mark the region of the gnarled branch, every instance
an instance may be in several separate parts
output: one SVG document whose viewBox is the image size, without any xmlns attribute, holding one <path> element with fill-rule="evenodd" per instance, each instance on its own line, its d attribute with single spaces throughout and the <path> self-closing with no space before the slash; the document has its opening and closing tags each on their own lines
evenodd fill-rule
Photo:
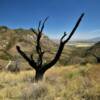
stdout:
<svg viewBox="0 0 100 100">
<path fill-rule="evenodd" d="M 41 23 L 41 21 L 39 21 L 38 30 L 37 37 L 37 41 L 36 50 L 38 55 L 38 59 L 37 66 L 40 66 L 38 67 L 42 66 L 43 60 L 43 56 L 44 52 L 41 48 L 41 44 L 40 41 L 44 27 L 46 20 L 47 22 L 48 17 L 43 21 L 45 22 Z M 42 26 L 40 25 L 42 24 Z M 40 29 L 40 27 L 41 27 L 41 28 Z"/>
<path fill-rule="evenodd" d="M 69 36 L 64 42 L 64 44 L 67 43 L 75 32 L 79 25 L 84 15 L 84 13 L 82 13 L 75 25 L 71 32 Z"/>
<path fill-rule="evenodd" d="M 53 66 L 59 59 L 63 50 L 64 46 L 70 39 L 75 32 L 81 21 L 84 15 L 84 13 L 82 14 L 81 15 L 75 25 L 69 36 L 66 40 L 63 41 L 63 40 L 66 35 L 65 31 L 64 34 L 61 38 L 60 40 L 60 44 L 57 52 L 55 56 L 52 61 L 47 64 L 46 64 L 40 69 L 43 69 L 45 71 Z"/>
<path fill-rule="evenodd" d="M 26 53 L 22 51 L 19 46 L 16 46 L 16 48 L 19 53 L 31 66 L 32 67 L 35 69 L 37 69 L 35 61 L 27 56 L 27 54 L 24 54 Z"/>
</svg>

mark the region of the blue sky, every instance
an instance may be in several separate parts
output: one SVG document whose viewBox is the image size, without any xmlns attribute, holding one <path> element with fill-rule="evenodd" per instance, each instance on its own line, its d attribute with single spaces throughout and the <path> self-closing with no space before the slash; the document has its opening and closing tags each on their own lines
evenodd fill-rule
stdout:
<svg viewBox="0 0 100 100">
<path fill-rule="evenodd" d="M 35 27 L 38 25 L 38 21 L 42 19 L 45 19 L 45 17 L 50 16 L 50 17 L 45 26 L 45 33 L 51 38 L 60 38 L 63 34 L 64 30 L 65 31 L 69 33 L 73 27 L 80 14 L 84 12 L 85 14 L 85 15 L 80 25 L 77 30 L 72 39 L 86 39 L 96 37 L 100 37 L 100 0 L 0 0 L 0 25 L 5 25 L 11 28 L 28 28 Z"/>
</svg>

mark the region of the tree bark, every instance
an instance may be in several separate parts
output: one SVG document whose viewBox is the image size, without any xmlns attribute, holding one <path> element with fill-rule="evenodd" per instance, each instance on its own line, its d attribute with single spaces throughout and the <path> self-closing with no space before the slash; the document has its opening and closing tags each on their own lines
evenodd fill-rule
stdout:
<svg viewBox="0 0 100 100">
<path fill-rule="evenodd" d="M 35 77 L 35 82 L 39 82 L 38 81 L 43 79 L 44 73 L 42 70 L 36 70 Z"/>
</svg>

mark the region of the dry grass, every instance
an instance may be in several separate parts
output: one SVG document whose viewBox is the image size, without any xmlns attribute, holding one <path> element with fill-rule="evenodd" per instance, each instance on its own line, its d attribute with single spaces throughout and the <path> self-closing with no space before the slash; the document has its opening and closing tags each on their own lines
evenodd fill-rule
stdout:
<svg viewBox="0 0 100 100">
<path fill-rule="evenodd" d="M 82 66 L 78 65 L 70 66 L 62 67 L 64 66 L 58 67 L 56 67 L 52 68 L 46 72 L 44 80 L 40 82 L 36 83 L 33 82 L 34 71 L 21 71 L 21 72 L 16 74 L 8 72 L 0 72 L 0 100 L 100 100 L 100 78 L 99 80 L 100 74 L 100 65 L 95 65 L 87 64 L 86 66 Z"/>
</svg>

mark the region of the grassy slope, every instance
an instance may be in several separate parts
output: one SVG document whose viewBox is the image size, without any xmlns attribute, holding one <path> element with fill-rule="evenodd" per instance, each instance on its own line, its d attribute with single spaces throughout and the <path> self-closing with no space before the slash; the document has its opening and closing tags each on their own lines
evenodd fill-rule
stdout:
<svg viewBox="0 0 100 100">
<path fill-rule="evenodd" d="M 0 73 L 0 100 L 100 100 L 100 72 L 100 64 L 96 65 L 87 64 L 86 66 L 72 65 L 71 65 L 67 67 L 55 67 L 51 69 L 46 72 L 45 77 L 43 81 L 38 83 L 34 83 L 33 79 L 34 75 L 34 71 L 22 71 L 19 73 L 1 72 Z"/>
<path fill-rule="evenodd" d="M 59 67 L 53 68 L 46 72 L 45 78 L 46 79 L 42 82 L 37 83 L 39 84 L 33 83 L 34 71 L 21 71 L 20 73 L 0 72 L 0 100 L 99 100 L 100 96 L 100 72 L 100 64 L 90 65 L 92 64 L 88 64 L 84 65 L 76 65 L 66 66 L 64 67 L 60 65 Z M 24 30 L 20 29 L 16 30 L 12 30 L 8 29 L 6 30 L 1 28 L 0 31 L 0 56 L 4 58 L 0 60 L 0 67 L 5 66 L 12 57 L 12 56 L 15 58 L 20 57 L 16 51 L 15 46 L 17 45 L 21 45 L 24 51 L 29 52 L 29 54 L 32 50 L 31 47 L 36 44 L 34 43 L 32 39 L 30 39 L 33 33 L 32 33 L 28 30 Z M 85 51 L 88 48 L 82 47 L 84 48 L 80 47 L 76 48 L 77 47 L 65 47 L 60 60 L 60 64 L 65 64 L 65 65 L 69 63 L 69 64 L 78 62 L 82 61 L 83 64 L 83 59 Z M 42 39 L 43 46 L 45 50 L 46 49 L 47 49 L 49 44 L 50 47 L 49 48 L 50 49 L 48 53 L 46 53 L 44 58 L 50 60 L 54 55 L 56 51 L 57 47 L 57 45 L 55 44 L 46 37 L 43 38 Z M 24 60 L 22 58 L 21 61 L 20 68 L 24 69 L 25 67 L 28 68 L 30 68 L 29 67 L 26 62 L 22 61 Z M 93 53 L 94 52 L 98 50 L 93 49 Z M 71 58 L 68 60 L 69 56 Z M 34 53 L 35 55 L 35 51 L 34 49 Z M 9 55 L 11 55 L 10 57 L 9 59 Z M 7 60 L 3 60 L 3 59 L 7 59 Z M 45 45 L 43 44 L 47 44 L 47 45 Z M 2 47 L 3 45 L 3 48 L 1 48 Z"/>
</svg>

